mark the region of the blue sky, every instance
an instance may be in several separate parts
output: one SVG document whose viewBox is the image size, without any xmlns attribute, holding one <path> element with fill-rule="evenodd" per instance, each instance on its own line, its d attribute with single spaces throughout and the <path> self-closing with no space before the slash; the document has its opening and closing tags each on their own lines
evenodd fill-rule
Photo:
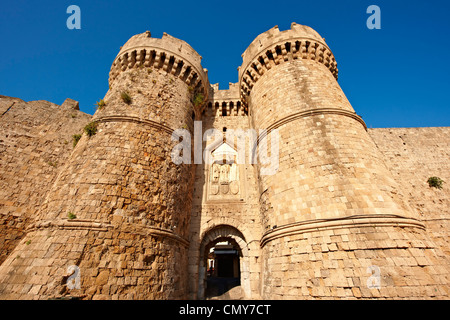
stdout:
<svg viewBox="0 0 450 320">
<path fill-rule="evenodd" d="M 93 115 L 95 102 L 103 98 L 108 89 L 108 75 L 110 67 L 121 46 L 133 35 L 150 29 L 153 37 L 161 37 L 164 32 L 188 42 L 203 57 L 202 66 L 208 69 L 211 83 L 219 83 L 221 89 L 227 89 L 229 82 L 237 82 L 237 68 L 242 62 L 241 54 L 256 36 L 276 25 L 282 30 L 290 28 L 291 22 L 307 25 L 319 32 L 333 52 L 338 63 L 340 84 L 357 113 L 363 117 L 368 127 L 409 127 L 450 126 L 450 110 L 450 62 L 450 2 L 445 0 L 415 1 L 380 0 L 310 1 L 237 1 L 231 0 L 223 1 L 119 1 L 111 0 L 31 1 L 3 1 L 0 13 L 0 94 L 20 98 L 26 101 L 45 100 L 60 104 L 68 97 L 79 101 L 81 110 Z M 370 30 L 366 27 L 367 7 L 373 4 L 381 7 L 381 30 Z M 81 8 L 81 30 L 70 30 L 66 27 L 67 7 L 73 4 Z"/>
</svg>

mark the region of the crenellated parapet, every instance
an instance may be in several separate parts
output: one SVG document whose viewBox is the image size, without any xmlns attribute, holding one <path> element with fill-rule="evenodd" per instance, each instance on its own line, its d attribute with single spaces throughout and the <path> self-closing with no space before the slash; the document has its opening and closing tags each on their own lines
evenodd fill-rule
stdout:
<svg viewBox="0 0 450 320">
<path fill-rule="evenodd" d="M 208 101 L 208 112 L 213 115 L 217 117 L 224 116 L 246 116 L 247 112 L 246 107 L 242 104 L 239 93 L 239 83 L 229 83 L 229 90 L 219 90 L 219 85 L 215 84 L 210 86 Z"/>
<path fill-rule="evenodd" d="M 161 39 L 157 38 L 152 38 L 149 30 L 144 33 L 136 35 L 129 39 L 121 49 L 113 62 L 109 76 L 110 86 L 121 72 L 133 68 L 149 68 L 160 69 L 165 72 L 181 79 L 184 81 L 197 92 L 201 92 L 207 96 L 209 85 L 207 74 L 207 70 L 201 66 L 202 57 L 186 42 L 164 33 Z"/>
<path fill-rule="evenodd" d="M 240 96 L 245 106 L 247 103 L 247 99 L 254 85 L 262 75 L 275 66 L 294 59 L 304 59 L 316 61 L 325 65 L 337 80 L 338 72 L 337 63 L 332 52 L 323 39 L 316 31 L 309 27 L 298 24 L 294 22 L 291 25 L 291 30 L 281 31 L 276 26 L 266 32 L 259 35 L 249 46 L 242 55 L 243 62 L 239 69 Z"/>
</svg>

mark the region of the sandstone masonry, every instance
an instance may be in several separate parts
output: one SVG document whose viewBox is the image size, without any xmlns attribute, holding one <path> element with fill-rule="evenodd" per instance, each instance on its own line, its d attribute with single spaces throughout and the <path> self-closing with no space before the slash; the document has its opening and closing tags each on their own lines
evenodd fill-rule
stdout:
<svg viewBox="0 0 450 320">
<path fill-rule="evenodd" d="M 431 188 L 427 183 L 428 177 L 437 176 L 449 182 L 449 128 L 368 129 L 351 105 L 337 82 L 338 72 L 336 59 L 322 37 L 311 28 L 293 23 L 290 30 L 282 31 L 275 27 L 256 37 L 243 54 L 243 64 L 238 68 L 239 80 L 224 91 L 209 83 L 207 70 L 201 66 L 201 56 L 185 42 L 166 34 L 160 39 L 151 37 L 150 32 L 135 35 L 123 46 L 112 64 L 109 80 L 110 87 L 94 117 L 79 112 L 77 101 L 67 99 L 61 107 L 44 101 L 23 102 L 19 99 L 0 96 L 0 265 L 0 299 L 47 299 L 69 297 L 81 299 L 204 299 L 216 296 L 251 299 L 446 299 L 449 295 L 450 274 L 448 241 L 449 189 L 445 183 L 443 189 Z M 220 133 L 221 139 L 201 139 L 202 149 L 212 162 L 174 164 L 172 158 L 173 148 L 187 137 L 173 136 L 181 128 L 193 137 L 195 130 L 194 121 L 201 121 L 202 136 L 212 129 Z M 244 143 L 251 149 L 275 143 L 270 133 L 279 133 L 279 154 L 269 153 L 269 158 L 278 160 L 274 175 L 263 175 L 264 161 L 247 162 L 225 134 L 232 130 L 241 130 Z M 72 135 L 80 133 L 88 123 L 93 129 L 92 134 L 84 133 L 76 146 L 72 147 Z M 74 267 L 79 269 L 79 286 L 71 286 Z M 244 132 L 265 130 L 255 140 Z"/>
</svg>

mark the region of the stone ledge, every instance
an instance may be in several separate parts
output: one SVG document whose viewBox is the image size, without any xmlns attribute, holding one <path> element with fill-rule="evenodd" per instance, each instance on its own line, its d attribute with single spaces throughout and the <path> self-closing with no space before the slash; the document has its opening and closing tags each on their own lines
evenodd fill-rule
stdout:
<svg viewBox="0 0 450 320">
<path fill-rule="evenodd" d="M 253 149 L 259 144 L 261 140 L 267 136 L 267 134 L 283 125 L 301 118 L 318 115 L 331 114 L 345 116 L 354 119 L 362 124 L 365 130 L 367 131 L 367 127 L 365 123 L 361 117 L 354 112 L 348 111 L 343 109 L 333 108 L 320 108 L 318 109 L 314 109 L 303 111 L 298 112 L 290 115 L 278 120 L 267 127 L 264 133 L 259 136 Z"/>
<path fill-rule="evenodd" d="M 107 116 L 103 117 L 99 117 L 93 120 L 94 121 L 99 123 L 106 122 L 130 122 L 147 125 L 148 126 L 164 131 L 169 134 L 172 135 L 175 130 L 163 124 L 150 120 L 146 120 L 135 117 L 127 116 Z"/>
<path fill-rule="evenodd" d="M 123 232 L 127 232 L 135 234 L 144 235 L 158 236 L 162 237 L 169 238 L 181 244 L 186 247 L 190 247 L 189 246 L 190 241 L 175 233 L 171 230 L 157 227 L 126 224 L 122 226 Z"/>
<path fill-rule="evenodd" d="M 359 215 L 333 219 L 326 219 L 300 222 L 278 227 L 265 233 L 260 240 L 260 246 L 263 247 L 269 242 L 277 238 L 311 232 L 342 228 L 367 227 L 365 226 L 378 227 L 384 227 L 388 226 L 417 228 L 425 230 L 425 225 L 418 220 L 412 218 L 408 218 L 396 215 Z"/>
<path fill-rule="evenodd" d="M 48 221 L 40 221 L 30 225 L 25 232 L 31 232 L 38 229 L 49 228 L 53 228 L 69 230 L 87 230 L 107 232 L 113 228 L 118 230 L 118 227 L 110 223 L 94 220 L 80 219 L 66 220 L 60 219 L 62 220 Z M 189 247 L 189 241 L 176 234 L 171 230 L 150 226 L 144 226 L 132 224 L 124 224 L 119 228 L 118 232 L 123 232 L 144 235 L 158 236 L 172 239 L 186 247 Z"/>
<path fill-rule="evenodd" d="M 99 221 L 82 219 L 74 219 L 72 220 L 40 221 L 33 224 L 29 226 L 26 231 L 29 232 L 39 229 L 46 228 L 55 227 L 59 229 L 72 229 L 72 230 L 76 229 L 87 230 L 104 231 L 108 231 L 108 228 L 113 228 L 113 225 Z"/>
</svg>

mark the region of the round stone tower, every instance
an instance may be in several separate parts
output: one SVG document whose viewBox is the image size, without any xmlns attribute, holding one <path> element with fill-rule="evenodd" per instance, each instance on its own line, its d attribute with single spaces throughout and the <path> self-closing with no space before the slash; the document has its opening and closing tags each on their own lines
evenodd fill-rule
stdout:
<svg viewBox="0 0 450 320">
<path fill-rule="evenodd" d="M 50 298 L 64 296 L 73 296 L 85 299 L 179 299 L 187 297 L 188 236 L 193 182 L 193 165 L 172 163 L 171 150 L 179 141 L 171 137 L 175 129 L 193 130 L 194 117 L 201 114 L 201 94 L 206 97 L 209 85 L 206 72 L 201 65 L 201 57 L 185 42 L 165 34 L 161 39 L 152 38 L 149 31 L 131 38 L 121 49 L 112 66 L 109 79 L 110 87 L 93 118 L 89 128 L 77 144 L 70 159 L 60 173 L 28 233 L 0 269 L 0 296 L 5 299 Z"/>
<path fill-rule="evenodd" d="M 311 28 L 293 23 L 290 30 L 280 32 L 277 26 L 257 37 L 243 53 L 243 63 L 239 70 L 241 98 L 248 109 L 254 128 L 267 130 L 267 134 L 260 135 L 257 142 L 261 146 L 265 139 L 268 146 L 277 142 L 275 133 L 278 132 L 278 154 L 269 154 L 272 163 L 276 162 L 274 174 L 259 175 L 260 210 L 264 228 L 261 243 L 263 255 L 262 298 L 291 298 L 292 299 L 316 297 L 342 298 L 349 297 L 371 297 L 420 296 L 414 277 L 420 275 L 426 284 L 432 286 L 435 296 L 443 295 L 429 271 L 422 269 L 426 260 L 419 262 L 412 257 L 411 250 L 433 257 L 432 246 L 424 234 L 424 225 L 411 215 L 411 211 L 405 203 L 391 174 L 383 162 L 381 154 L 367 132 L 365 123 L 355 112 L 337 82 L 338 70 L 334 56 L 322 37 Z M 258 163 L 259 171 L 265 166 Z M 397 257 L 391 259 L 388 254 Z"/>
</svg>

